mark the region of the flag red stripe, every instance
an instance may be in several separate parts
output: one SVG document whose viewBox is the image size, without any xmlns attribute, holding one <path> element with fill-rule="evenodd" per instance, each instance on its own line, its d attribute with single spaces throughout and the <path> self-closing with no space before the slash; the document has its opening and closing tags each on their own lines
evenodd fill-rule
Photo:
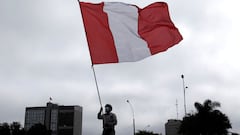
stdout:
<svg viewBox="0 0 240 135">
<path fill-rule="evenodd" d="M 115 46 L 114 43 L 112 34 L 109 28 L 108 20 L 108 16 L 107 15 L 103 10 L 104 3 L 95 4 L 80 2 L 79 1 L 80 5 L 85 29 L 88 43 L 91 57 L 92 61 L 93 64 L 110 63 L 117 63 L 118 59 Z"/>
<path fill-rule="evenodd" d="M 167 3 L 163 2 L 156 2 L 142 9 L 139 9 L 139 16 L 138 21 L 139 25 L 138 27 L 139 31 L 139 35 L 148 43 L 148 47 L 149 47 L 152 54 L 155 54 L 164 51 L 173 46 L 182 40 L 182 37 L 178 30 L 174 25 L 170 18 Z"/>
</svg>

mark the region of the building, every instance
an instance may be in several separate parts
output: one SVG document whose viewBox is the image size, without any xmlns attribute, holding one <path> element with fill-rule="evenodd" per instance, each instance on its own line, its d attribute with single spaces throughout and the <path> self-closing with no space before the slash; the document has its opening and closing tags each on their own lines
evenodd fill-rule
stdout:
<svg viewBox="0 0 240 135">
<path fill-rule="evenodd" d="M 29 130 L 33 125 L 40 123 L 44 125 L 45 125 L 48 130 L 51 130 L 52 135 L 82 135 L 82 107 L 78 106 L 59 106 L 59 105 L 48 102 L 46 107 L 26 107 L 25 117 L 25 121 L 24 126 L 25 130 Z"/>
<path fill-rule="evenodd" d="M 181 125 L 181 120 L 169 119 L 171 120 L 167 120 L 169 121 L 165 124 L 165 129 L 166 135 L 180 135 L 178 132 L 179 129 Z"/>
</svg>

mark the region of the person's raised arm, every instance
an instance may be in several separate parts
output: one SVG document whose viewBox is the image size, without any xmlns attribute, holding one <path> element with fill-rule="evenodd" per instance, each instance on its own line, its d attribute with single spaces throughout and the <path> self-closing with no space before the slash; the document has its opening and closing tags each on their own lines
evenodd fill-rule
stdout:
<svg viewBox="0 0 240 135">
<path fill-rule="evenodd" d="M 98 111 L 97 119 L 98 118 L 99 119 L 103 119 L 102 113 L 103 109 L 101 106 L 99 113 Z"/>
</svg>

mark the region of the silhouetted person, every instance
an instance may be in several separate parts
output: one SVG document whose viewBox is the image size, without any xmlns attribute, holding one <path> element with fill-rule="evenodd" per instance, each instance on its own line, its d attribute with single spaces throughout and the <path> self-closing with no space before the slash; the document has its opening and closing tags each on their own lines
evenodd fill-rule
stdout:
<svg viewBox="0 0 240 135">
<path fill-rule="evenodd" d="M 102 114 L 103 108 L 101 107 L 99 112 L 98 115 L 98 119 L 102 119 L 103 121 L 103 131 L 102 135 L 115 135 L 115 130 L 114 128 L 116 124 L 117 126 L 117 118 L 115 114 L 110 112 L 112 111 L 112 106 L 110 104 L 106 104 L 105 107 L 105 114 Z"/>
</svg>

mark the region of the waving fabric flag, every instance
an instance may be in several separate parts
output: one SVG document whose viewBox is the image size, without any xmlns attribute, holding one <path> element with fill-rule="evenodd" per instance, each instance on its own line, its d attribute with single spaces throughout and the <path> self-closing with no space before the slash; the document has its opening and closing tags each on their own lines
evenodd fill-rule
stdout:
<svg viewBox="0 0 240 135">
<path fill-rule="evenodd" d="M 152 55 L 165 51 L 169 48 L 175 45 L 181 41 L 182 37 L 178 30 L 174 25 L 170 18 L 167 3 L 163 2 L 157 2 L 150 5 L 142 9 L 134 5 L 127 4 L 119 2 L 104 2 L 96 4 L 81 2 L 79 2 L 83 19 L 85 29 L 90 52 L 92 63 L 93 64 L 115 63 L 122 62 L 131 62 L 140 60 Z"/>
</svg>

